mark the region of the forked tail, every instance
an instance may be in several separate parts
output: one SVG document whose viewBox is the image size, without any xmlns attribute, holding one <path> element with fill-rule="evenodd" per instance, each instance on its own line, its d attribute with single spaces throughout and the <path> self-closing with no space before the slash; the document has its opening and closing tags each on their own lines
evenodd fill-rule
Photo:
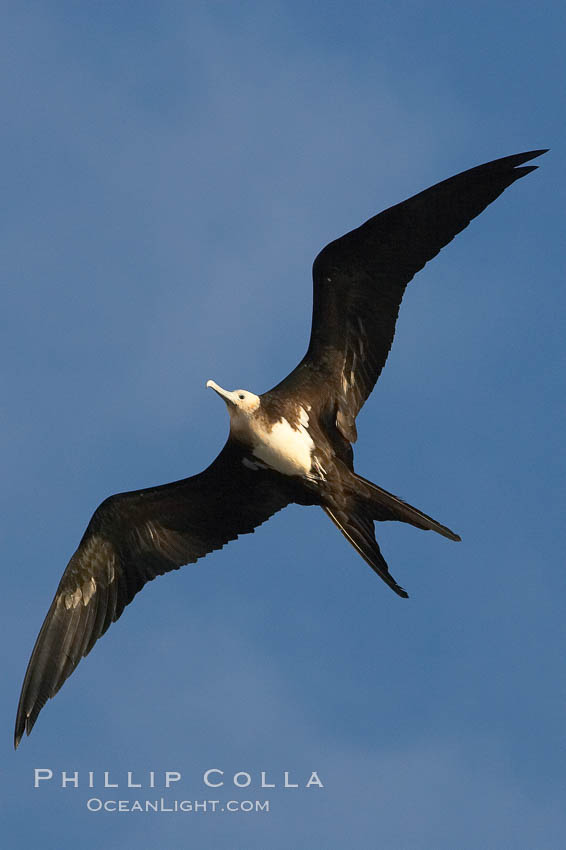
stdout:
<svg viewBox="0 0 566 850">
<path fill-rule="evenodd" d="M 352 473 L 359 483 L 362 497 L 371 504 L 372 517 L 376 520 L 396 520 L 404 522 L 425 530 L 433 530 L 445 537 L 454 541 L 460 541 L 461 537 L 448 528 L 389 492 L 379 487 L 356 473 Z"/>
<path fill-rule="evenodd" d="M 339 498 L 332 499 L 322 505 L 323 509 L 345 537 L 371 567 L 388 585 L 399 596 L 407 598 L 408 594 L 393 578 L 376 540 L 374 530 L 374 521 L 398 520 L 426 530 L 433 530 L 450 540 L 459 541 L 460 537 L 448 528 L 397 497 L 350 470 L 351 479 L 344 476 L 343 480 L 346 485 Z"/>
<path fill-rule="evenodd" d="M 389 571 L 388 566 L 382 555 L 374 535 L 374 522 L 367 506 L 351 511 L 323 506 L 323 509 L 346 538 L 372 568 L 388 585 L 395 593 L 404 598 L 408 598 L 408 594 L 394 579 Z"/>
</svg>

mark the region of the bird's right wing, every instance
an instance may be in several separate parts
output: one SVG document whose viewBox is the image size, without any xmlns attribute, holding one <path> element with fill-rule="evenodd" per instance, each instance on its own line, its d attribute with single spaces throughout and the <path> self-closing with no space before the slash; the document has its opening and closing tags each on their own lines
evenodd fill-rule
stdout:
<svg viewBox="0 0 566 850">
<path fill-rule="evenodd" d="M 111 496 L 98 507 L 65 571 L 39 634 L 29 662 L 19 702 L 15 731 L 16 748 L 25 730 L 29 734 L 45 701 L 54 696 L 79 663 L 146 582 L 188 563 L 193 562 L 242 534 L 249 533 L 294 499 L 285 477 L 266 469 L 251 469 L 242 463 L 242 450 L 229 440 L 212 465 L 198 475 L 166 485 Z"/>
</svg>

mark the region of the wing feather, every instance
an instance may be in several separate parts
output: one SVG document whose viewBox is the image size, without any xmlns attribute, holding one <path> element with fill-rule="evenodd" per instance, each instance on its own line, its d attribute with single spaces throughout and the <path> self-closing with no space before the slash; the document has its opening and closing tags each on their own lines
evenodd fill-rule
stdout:
<svg viewBox="0 0 566 850">
<path fill-rule="evenodd" d="M 518 167 L 546 151 L 537 150 L 506 157 L 475 167 L 437 184 L 371 218 L 359 227 L 327 245 L 317 256 L 313 265 L 313 312 L 310 342 L 306 355 L 296 369 L 267 395 L 296 395 L 315 386 L 323 388 L 324 403 L 336 411 L 336 423 L 343 436 L 352 442 L 356 439 L 355 418 L 374 387 L 388 356 L 404 291 L 413 276 L 513 182 L 534 170 L 536 166 Z"/>
<path fill-rule="evenodd" d="M 67 566 L 37 639 L 26 672 L 18 708 L 15 731 L 16 748 L 25 731 L 29 734 L 45 702 L 54 696 L 79 663 L 145 584 L 157 576 L 195 561 L 240 535 L 251 531 L 293 500 L 292 485 L 277 473 L 262 469 L 252 470 L 242 464 L 242 450 L 229 440 L 213 464 L 199 475 L 163 486 L 115 495 L 104 501 L 95 512 L 76 551 Z"/>
</svg>

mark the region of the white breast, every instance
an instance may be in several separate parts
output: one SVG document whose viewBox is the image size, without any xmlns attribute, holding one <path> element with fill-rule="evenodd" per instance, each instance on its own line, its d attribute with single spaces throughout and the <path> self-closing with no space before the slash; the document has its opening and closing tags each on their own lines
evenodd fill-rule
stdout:
<svg viewBox="0 0 566 850">
<path fill-rule="evenodd" d="M 298 428 L 293 428 L 285 418 L 276 423 L 270 430 L 254 430 L 254 437 L 253 455 L 270 467 L 285 475 L 310 474 L 312 464 L 312 451 L 315 445 L 308 431 L 309 416 L 307 412 L 302 408 Z"/>
</svg>

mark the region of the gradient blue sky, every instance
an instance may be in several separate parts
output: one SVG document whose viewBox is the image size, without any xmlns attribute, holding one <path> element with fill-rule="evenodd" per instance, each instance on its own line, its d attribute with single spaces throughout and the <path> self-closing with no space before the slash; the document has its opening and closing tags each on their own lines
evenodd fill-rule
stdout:
<svg viewBox="0 0 566 850">
<path fill-rule="evenodd" d="M 2 503 L 3 595 L 0 799 L 5 847 L 227 849 L 380 847 L 404 850 L 563 847 L 566 830 L 566 747 L 564 511 L 564 99 L 566 24 L 563 4 L 404 2 L 369 3 L 18 2 L 4 4 L 0 51 L 2 98 Z M 389 592 L 317 509 L 291 508 L 226 549 L 147 586 L 40 716 L 32 736 L 12 752 L 14 713 L 28 656 L 61 574 L 95 506 L 108 494 L 189 476 L 207 464 L 225 441 L 227 411 L 204 381 L 264 391 L 286 374 L 304 353 L 310 325 L 312 259 L 324 244 L 384 208 L 443 178 L 492 158 L 537 147 L 551 147 L 539 170 L 511 188 L 418 276 L 407 293 L 387 369 L 358 420 L 357 469 L 463 534 L 459 545 L 402 525 L 381 525 L 378 536 L 394 575 L 412 596 L 405 602 Z M 271 799 L 270 814 L 92 814 L 84 806 L 93 791 L 32 786 L 35 767 L 83 771 L 182 771 L 178 799 Z M 201 772 L 212 767 L 253 773 L 252 789 L 206 792 Z M 302 783 L 316 769 L 325 789 L 263 791 L 255 786 L 261 769 L 280 780 L 286 769 Z"/>
</svg>

